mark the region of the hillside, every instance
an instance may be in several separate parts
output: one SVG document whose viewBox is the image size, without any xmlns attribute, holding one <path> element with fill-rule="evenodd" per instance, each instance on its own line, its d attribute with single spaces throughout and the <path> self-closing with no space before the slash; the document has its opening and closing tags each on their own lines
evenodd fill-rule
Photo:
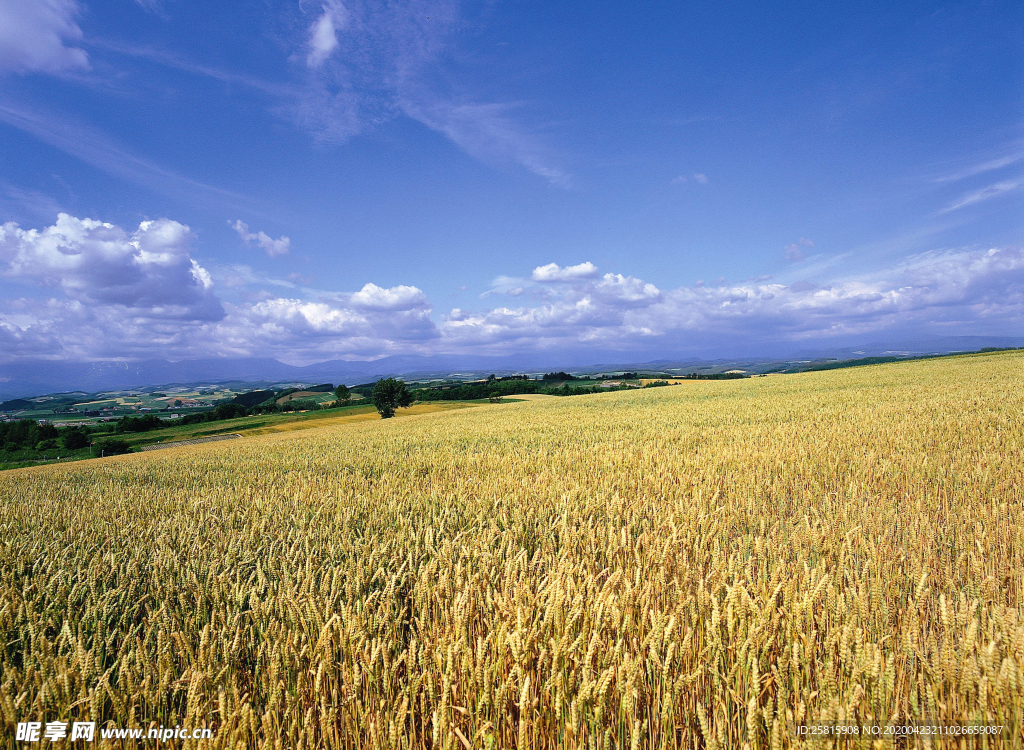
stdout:
<svg viewBox="0 0 1024 750">
<path fill-rule="evenodd" d="M 798 726 L 929 723 L 1004 727 L 989 747 L 1020 747 L 1024 737 L 1024 352 L 1010 352 L 499 404 L 384 421 L 375 420 L 0 474 L 0 628 L 5 695 L 21 696 L 17 716 L 46 713 L 125 726 L 138 722 L 214 729 L 213 747 L 269 745 L 344 748 L 804 747 Z"/>
</svg>

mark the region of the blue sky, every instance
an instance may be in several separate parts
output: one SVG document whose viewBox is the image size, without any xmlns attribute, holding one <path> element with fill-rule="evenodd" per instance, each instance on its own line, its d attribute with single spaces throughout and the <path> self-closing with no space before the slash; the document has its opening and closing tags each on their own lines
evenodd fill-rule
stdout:
<svg viewBox="0 0 1024 750">
<path fill-rule="evenodd" d="M 656 358 L 946 335 L 1020 335 L 1024 330 L 1024 6 L 1015 2 L 860 4 L 436 2 L 191 2 L 187 0 L 0 0 L 0 360 L 271 355 L 292 363 L 393 354 L 573 352 Z"/>
</svg>

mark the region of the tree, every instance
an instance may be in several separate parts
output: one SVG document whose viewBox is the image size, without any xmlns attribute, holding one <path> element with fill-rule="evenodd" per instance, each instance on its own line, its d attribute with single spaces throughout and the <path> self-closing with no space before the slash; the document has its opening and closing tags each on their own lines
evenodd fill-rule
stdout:
<svg viewBox="0 0 1024 750">
<path fill-rule="evenodd" d="M 246 416 L 247 412 L 246 407 L 238 403 L 230 402 L 225 404 L 220 404 L 210 413 L 212 420 L 232 419 Z"/>
<path fill-rule="evenodd" d="M 392 418 L 397 408 L 406 408 L 412 405 L 413 399 L 404 382 L 395 378 L 379 379 L 374 386 L 372 398 L 374 404 L 383 419 Z"/>
<path fill-rule="evenodd" d="M 109 439 L 97 444 L 97 447 L 102 455 L 106 456 L 117 455 L 131 452 L 132 448 L 127 441 L 120 439 Z"/>
<path fill-rule="evenodd" d="M 275 392 L 271 390 L 258 390 L 236 395 L 233 399 L 231 403 L 240 405 L 247 409 L 263 403 L 275 397 Z"/>
<path fill-rule="evenodd" d="M 348 388 L 345 384 L 339 384 L 334 392 L 338 405 L 343 406 L 347 406 L 351 400 L 351 394 Z"/>
<path fill-rule="evenodd" d="M 84 448 L 89 445 L 89 440 L 87 434 L 80 429 L 70 428 L 62 432 L 62 440 L 64 447 L 70 450 L 76 450 Z"/>
<path fill-rule="evenodd" d="M 139 417 L 125 416 L 119 419 L 116 424 L 116 431 L 121 433 L 132 432 L 146 432 L 152 430 L 161 428 L 163 425 L 162 420 L 151 414 Z"/>
</svg>

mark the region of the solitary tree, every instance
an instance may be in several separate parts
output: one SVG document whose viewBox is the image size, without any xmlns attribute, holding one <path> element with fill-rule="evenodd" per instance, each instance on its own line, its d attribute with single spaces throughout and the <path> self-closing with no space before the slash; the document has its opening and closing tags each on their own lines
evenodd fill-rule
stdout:
<svg viewBox="0 0 1024 750">
<path fill-rule="evenodd" d="M 63 431 L 62 441 L 66 449 L 72 450 L 76 450 L 87 447 L 90 443 L 87 434 L 80 429 L 73 428 L 69 428 Z"/>
<path fill-rule="evenodd" d="M 347 406 L 351 399 L 351 393 L 345 384 L 341 384 L 333 391 L 339 406 Z"/>
<path fill-rule="evenodd" d="M 374 405 L 380 414 L 382 419 L 392 418 L 397 408 L 406 408 L 412 405 L 413 399 L 404 382 L 395 378 L 379 379 L 374 386 L 372 397 Z"/>
</svg>

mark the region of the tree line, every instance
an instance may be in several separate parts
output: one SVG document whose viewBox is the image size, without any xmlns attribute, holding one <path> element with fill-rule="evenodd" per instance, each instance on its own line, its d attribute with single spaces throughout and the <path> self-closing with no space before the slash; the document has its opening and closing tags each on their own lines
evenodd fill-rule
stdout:
<svg viewBox="0 0 1024 750">
<path fill-rule="evenodd" d="M 105 426 L 98 428 L 73 426 L 64 428 L 58 428 L 48 423 L 40 424 L 34 420 L 27 419 L 13 422 L 0 422 L 0 448 L 6 453 L 13 453 L 23 450 L 35 450 L 44 451 L 62 449 L 69 451 L 82 450 L 90 445 L 92 433 L 97 432 L 109 435 L 112 428 Z"/>
<path fill-rule="evenodd" d="M 11 422 L 0 422 L 0 451 L 9 455 L 27 451 L 77 452 L 94 444 L 97 455 L 110 455 L 129 452 L 131 448 L 126 436 L 171 427 L 219 421 L 254 415 L 324 408 L 312 399 L 296 399 L 279 406 L 276 400 L 299 389 L 291 388 L 283 391 L 261 390 L 239 394 L 230 401 L 208 410 L 190 413 L 173 420 L 160 419 L 155 413 L 137 416 L 127 415 L 108 423 L 76 425 L 59 428 L 49 423 L 28 419 Z M 304 389 L 309 392 L 334 392 L 335 398 L 334 406 L 347 406 L 351 401 L 351 393 L 344 384 L 337 386 L 327 383 Z"/>
</svg>

